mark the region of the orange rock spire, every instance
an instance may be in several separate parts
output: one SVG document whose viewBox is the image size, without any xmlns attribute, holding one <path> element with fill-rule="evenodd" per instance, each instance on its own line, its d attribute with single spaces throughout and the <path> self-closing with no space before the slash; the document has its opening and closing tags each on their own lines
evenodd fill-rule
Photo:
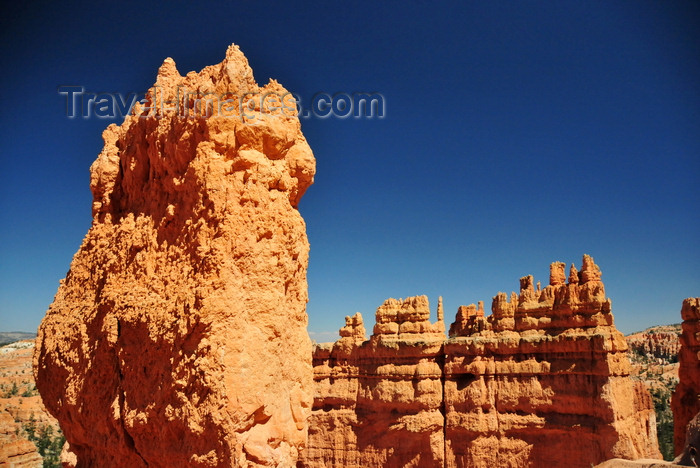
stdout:
<svg viewBox="0 0 700 468">
<path fill-rule="evenodd" d="M 682 321 L 681 348 L 679 354 L 679 382 L 675 390 L 672 400 L 672 406 L 674 418 L 674 447 L 677 455 L 684 449 L 686 438 L 686 429 L 688 424 L 700 411 L 700 297 L 695 298 L 688 298 L 683 301 L 681 312 Z"/>
<path fill-rule="evenodd" d="M 145 106 L 137 104 L 121 126 L 111 125 L 104 131 L 104 148 L 92 166 L 93 222 L 39 329 L 34 360 L 37 385 L 47 407 L 61 425 L 79 466 L 138 467 L 294 466 L 307 441 L 307 422 L 312 400 L 311 344 L 306 329 L 308 243 L 303 220 L 295 207 L 314 177 L 315 159 L 301 131 L 295 110 L 278 108 L 287 91 L 274 80 L 261 87 L 255 81 L 247 60 L 236 45 L 230 47 L 222 63 L 180 76 L 173 59 L 165 59 Z"/>
</svg>

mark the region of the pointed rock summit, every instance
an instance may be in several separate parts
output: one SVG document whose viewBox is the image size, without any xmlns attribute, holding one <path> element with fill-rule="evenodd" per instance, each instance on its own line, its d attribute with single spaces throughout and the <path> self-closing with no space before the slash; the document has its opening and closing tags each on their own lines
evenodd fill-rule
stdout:
<svg viewBox="0 0 700 468">
<path fill-rule="evenodd" d="M 316 161 L 302 133 L 291 96 L 277 81 L 258 87 L 247 61 L 237 46 L 230 46 L 223 63 L 181 76 L 171 58 L 165 60 L 144 105 L 138 103 L 120 126 L 110 125 L 103 134 L 105 146 L 90 170 L 94 220 L 39 329 L 34 360 L 36 382 L 47 408 L 60 422 L 77 466 L 112 467 L 206 467 L 295 466 L 307 439 L 307 423 L 312 401 L 311 345 L 306 329 L 308 244 L 304 221 L 295 207 L 313 179 Z"/>
</svg>

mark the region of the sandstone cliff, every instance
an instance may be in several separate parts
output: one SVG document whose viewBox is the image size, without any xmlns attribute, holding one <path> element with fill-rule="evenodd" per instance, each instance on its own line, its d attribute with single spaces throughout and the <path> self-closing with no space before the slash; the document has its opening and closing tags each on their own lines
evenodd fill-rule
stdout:
<svg viewBox="0 0 700 468">
<path fill-rule="evenodd" d="M 445 338 L 443 321 L 439 320 L 435 323 L 429 322 L 430 312 L 427 296 L 419 296 L 405 299 L 389 299 L 377 309 L 375 331 L 368 341 L 364 341 L 364 329 L 361 316 L 357 314 L 351 326 L 358 331 L 349 336 L 347 324 L 341 331 L 342 338 L 332 345 L 320 345 L 315 348 L 314 356 L 315 399 L 309 431 L 309 446 L 305 466 L 320 467 L 418 467 L 443 466 L 444 449 L 442 404 L 442 346 Z"/>
<path fill-rule="evenodd" d="M 565 264 L 557 262 L 551 265 L 549 285 L 545 288 L 535 287 L 532 275 L 520 279 L 520 294 L 499 294 L 493 299 L 491 315 L 486 318 L 475 316 L 474 325 L 453 337 L 445 345 L 445 394 L 447 466 L 575 466 L 586 467 L 613 457 L 627 458 L 660 457 L 656 440 L 655 419 L 651 398 L 641 382 L 634 382 L 629 378 L 630 368 L 625 339 L 614 327 L 610 300 L 606 298 L 599 268 L 590 256 L 584 256 L 580 273 L 572 264 L 566 283 Z"/>
<path fill-rule="evenodd" d="M 679 355 L 680 366 L 679 371 L 679 382 L 675 390 L 672 400 L 672 406 L 674 417 L 674 443 L 676 455 L 682 451 L 685 443 L 687 425 L 700 411 L 700 298 L 688 298 L 683 301 L 681 312 L 682 322 L 681 349 Z"/>
<path fill-rule="evenodd" d="M 499 294 L 493 299 L 491 316 L 484 316 L 483 304 L 460 307 L 446 340 L 440 300 L 437 323 L 430 323 L 427 298 L 421 296 L 401 301 L 389 299 L 376 311 L 376 324 L 370 340 L 348 339 L 347 333 L 336 343 L 317 346 L 314 351 L 315 393 L 305 467 L 375 466 L 382 467 L 550 466 L 587 467 L 612 457 L 633 458 L 660 457 L 656 440 L 654 412 L 649 395 L 642 383 L 629 379 L 630 367 L 625 339 L 614 327 L 610 300 L 606 298 L 600 271 L 591 258 L 585 255 L 580 273 L 573 265 L 567 278 L 564 263 L 552 264 L 549 287 L 535 287 L 532 276 L 521 278 L 519 294 Z"/>
<path fill-rule="evenodd" d="M 102 134 L 106 145 L 91 168 L 93 222 L 39 329 L 34 362 L 36 381 L 47 408 L 60 422 L 78 466 L 135 467 L 293 466 L 306 441 L 312 389 L 311 346 L 306 330 L 308 244 L 304 222 L 296 208 L 315 173 L 315 161 L 301 130 L 293 103 L 280 107 L 288 92 L 274 80 L 261 88 L 255 81 L 247 61 L 236 45 L 229 48 L 222 63 L 180 76 L 172 59 L 164 60 L 145 106 L 137 104 L 121 126 L 111 125 Z"/>
</svg>

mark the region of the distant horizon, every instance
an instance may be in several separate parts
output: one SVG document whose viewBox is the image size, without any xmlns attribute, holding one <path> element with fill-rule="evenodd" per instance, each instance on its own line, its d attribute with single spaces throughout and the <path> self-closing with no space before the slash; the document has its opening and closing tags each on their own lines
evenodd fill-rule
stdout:
<svg viewBox="0 0 700 468">
<path fill-rule="evenodd" d="M 322 332 L 308 330 L 310 338 L 318 343 L 336 341 L 341 338 L 338 331 L 345 323 L 341 323 L 335 332 L 331 331 L 320 331 Z M 649 329 L 666 326 L 682 326 L 682 321 L 674 323 L 661 323 L 647 327 L 641 330 L 627 331 L 621 329 L 615 325 L 618 330 L 626 336 L 643 332 Z M 13 334 L 13 333 L 37 335 L 37 331 L 24 331 L 18 330 L 8 331 L 0 330 L 0 335 L 5 334 Z M 367 339 L 372 335 L 372 331 L 367 322 L 368 318 L 362 311 L 354 311 L 361 313 L 365 322 L 365 326 L 367 330 Z M 335 339 L 328 341 L 323 341 L 315 340 L 313 336 L 328 336 L 331 334 L 335 335 Z M 433 308 L 431 302 L 431 322 L 435 322 L 437 319 L 432 317 L 435 315 L 433 309 L 437 308 L 437 299 Z M 453 323 L 446 318 L 444 323 L 448 324 Z M 371 320 L 374 324 L 374 312 L 372 312 Z M 488 308 L 489 312 L 485 315 L 488 317 L 491 313 L 490 308 Z M 348 313 L 347 316 L 351 316 L 355 313 Z M 680 308 L 678 317 L 680 318 Z M 612 315 L 615 316 L 614 310 Z M 487 309 L 486 304 L 484 309 Z M 448 336 L 447 331 L 445 336 Z M 37 324 L 38 329 L 39 324 Z"/>
</svg>

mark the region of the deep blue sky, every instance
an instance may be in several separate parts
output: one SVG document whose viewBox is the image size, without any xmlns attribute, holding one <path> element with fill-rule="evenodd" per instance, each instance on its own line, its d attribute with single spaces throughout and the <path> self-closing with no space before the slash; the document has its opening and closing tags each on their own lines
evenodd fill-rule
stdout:
<svg viewBox="0 0 700 468">
<path fill-rule="evenodd" d="M 496 292 L 517 289 L 519 277 L 530 273 L 546 285 L 549 262 L 559 260 L 579 265 L 582 253 L 592 254 L 601 268 L 619 328 L 626 333 L 655 324 L 679 322 L 682 298 L 700 295 L 700 85 L 700 2 L 655 1 L 626 1 L 405 2 L 305 2 L 303 6 L 271 2 L 169 2 L 166 6 L 123 1 L 113 5 L 14 2 L 3 7 L 0 72 L 0 330 L 36 330 L 90 223 L 89 166 L 102 148 L 101 131 L 111 121 L 68 119 L 58 85 L 83 85 L 88 91 L 143 92 L 152 84 L 162 59 L 172 56 L 182 74 L 221 61 L 230 42 L 240 44 L 261 84 L 272 77 L 309 100 L 317 92 L 379 91 L 386 97 L 387 113 L 385 119 L 307 119 L 301 125 L 317 159 L 317 177 L 300 205 L 311 243 L 308 311 L 313 339 L 326 340 L 342 325 L 344 316 L 361 310 L 371 330 L 375 308 L 388 297 L 428 294 L 434 308 L 439 294 L 444 296 L 448 322 L 453 320 L 457 305 L 484 300 L 488 306 Z"/>
</svg>

